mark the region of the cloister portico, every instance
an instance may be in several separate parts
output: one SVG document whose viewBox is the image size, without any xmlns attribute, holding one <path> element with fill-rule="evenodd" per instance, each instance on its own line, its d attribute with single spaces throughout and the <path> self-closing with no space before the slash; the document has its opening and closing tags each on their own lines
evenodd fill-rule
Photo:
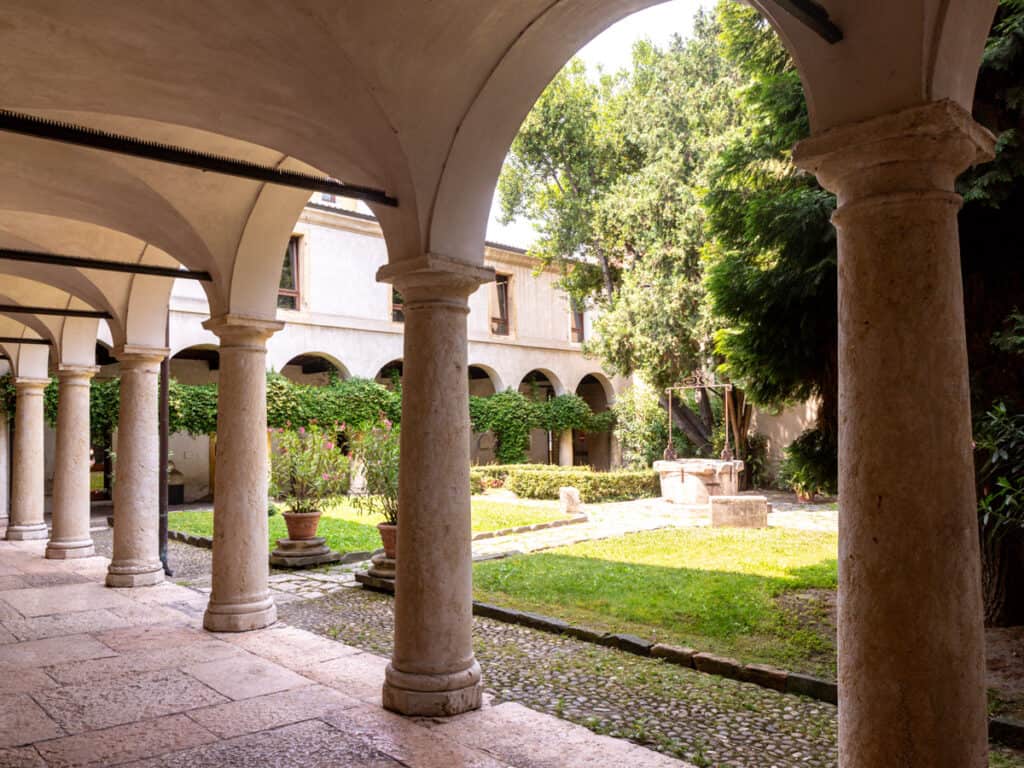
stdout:
<svg viewBox="0 0 1024 768">
<path fill-rule="evenodd" d="M 383 704 L 404 714 L 453 715 L 480 706 L 480 672 L 471 645 L 466 320 L 468 294 L 493 275 L 480 265 L 484 232 L 498 171 L 516 130 L 546 83 L 584 42 L 650 0 L 532 0 L 528 2 L 334 3 L 323 0 L 163 4 L 114 0 L 100 10 L 67 0 L 9 0 L 0 34 L 3 108 L 281 168 L 312 171 L 387 192 L 398 205 L 372 204 L 387 243 L 389 263 L 378 274 L 404 295 L 402 482 L 395 654 L 385 674 Z M 814 135 L 795 150 L 795 160 L 839 195 L 840 418 L 840 761 L 843 766 L 984 766 L 986 747 L 981 604 L 954 180 L 965 168 L 991 156 L 994 138 L 969 116 L 978 63 L 995 7 L 994 0 L 923 0 L 917 3 L 795 2 L 754 1 L 783 39 L 802 75 Z M 209 630 L 242 631 L 268 626 L 276 616 L 267 588 L 264 374 L 267 339 L 273 335 L 281 255 L 309 192 L 7 133 L 0 134 L 0 247 L 208 271 L 209 329 L 220 341 L 217 477 L 233 492 L 216 496 L 213 590 L 204 623 Z M 164 355 L 169 279 L 154 276 L 0 261 L 5 300 L 26 306 L 89 307 L 105 311 L 123 382 L 117 468 L 115 544 L 107 585 L 132 589 L 161 581 L 156 551 L 156 367 Z M 96 327 L 20 314 L 1 319 L 5 349 L 18 382 L 9 539 L 42 536 L 40 379 L 63 369 L 58 445 L 66 481 L 48 555 L 89 551 L 82 529 L 81 393 L 93 362 Z M 842 36 L 820 37 L 822 14 Z"/>
</svg>

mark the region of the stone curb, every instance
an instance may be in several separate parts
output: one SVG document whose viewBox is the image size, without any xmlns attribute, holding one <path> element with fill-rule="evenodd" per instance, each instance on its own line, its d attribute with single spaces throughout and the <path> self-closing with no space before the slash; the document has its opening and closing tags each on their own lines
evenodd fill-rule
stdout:
<svg viewBox="0 0 1024 768">
<path fill-rule="evenodd" d="M 989 740 L 1005 746 L 1018 749 L 1024 749 L 1024 722 L 1006 717 L 992 717 L 989 721 Z"/>
<path fill-rule="evenodd" d="M 568 525 L 585 523 L 590 520 L 585 514 L 570 518 L 562 518 L 544 523 L 539 523 L 531 525 L 521 526 L 493 531 L 486 531 L 476 534 L 472 537 L 472 541 L 483 540 L 505 536 L 544 530 Z"/>
<path fill-rule="evenodd" d="M 195 535 L 173 530 L 168 530 L 168 538 L 174 540 L 180 541 L 190 545 L 208 549 L 212 549 L 213 545 L 212 538 L 203 536 Z"/>
</svg>

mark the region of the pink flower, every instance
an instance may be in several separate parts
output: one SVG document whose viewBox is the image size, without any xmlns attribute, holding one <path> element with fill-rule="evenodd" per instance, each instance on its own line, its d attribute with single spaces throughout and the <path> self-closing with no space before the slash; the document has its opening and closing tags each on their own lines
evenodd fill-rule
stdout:
<svg viewBox="0 0 1024 768">
<path fill-rule="evenodd" d="M 333 442 L 329 441 L 325 443 L 325 450 L 329 451 L 333 450 L 335 446 Z"/>
<path fill-rule="evenodd" d="M 298 432 L 299 435 L 304 435 L 305 433 L 305 428 L 303 427 L 299 427 Z"/>
<path fill-rule="evenodd" d="M 325 472 L 322 476 L 323 480 L 325 480 L 326 481 L 330 479 L 328 474 L 326 473 Z"/>
</svg>

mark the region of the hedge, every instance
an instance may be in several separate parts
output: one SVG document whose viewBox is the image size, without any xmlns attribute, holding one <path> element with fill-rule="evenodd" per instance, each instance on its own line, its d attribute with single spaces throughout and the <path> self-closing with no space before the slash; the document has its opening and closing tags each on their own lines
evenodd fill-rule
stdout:
<svg viewBox="0 0 1024 768">
<path fill-rule="evenodd" d="M 513 469 L 508 472 L 504 487 L 523 498 L 558 499 L 560 487 L 571 486 L 579 490 L 582 500 L 588 503 L 627 500 L 660 496 L 658 473 L 651 471 L 631 471 L 597 472 L 576 468 L 551 468 L 547 470 L 529 470 Z"/>
</svg>

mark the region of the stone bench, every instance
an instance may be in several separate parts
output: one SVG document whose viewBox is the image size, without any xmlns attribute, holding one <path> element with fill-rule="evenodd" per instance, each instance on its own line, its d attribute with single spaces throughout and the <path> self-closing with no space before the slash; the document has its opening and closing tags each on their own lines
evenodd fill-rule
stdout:
<svg viewBox="0 0 1024 768">
<path fill-rule="evenodd" d="M 766 528 L 768 524 L 767 518 L 770 507 L 765 496 L 710 496 L 711 517 L 712 527 L 759 528 Z"/>
</svg>

